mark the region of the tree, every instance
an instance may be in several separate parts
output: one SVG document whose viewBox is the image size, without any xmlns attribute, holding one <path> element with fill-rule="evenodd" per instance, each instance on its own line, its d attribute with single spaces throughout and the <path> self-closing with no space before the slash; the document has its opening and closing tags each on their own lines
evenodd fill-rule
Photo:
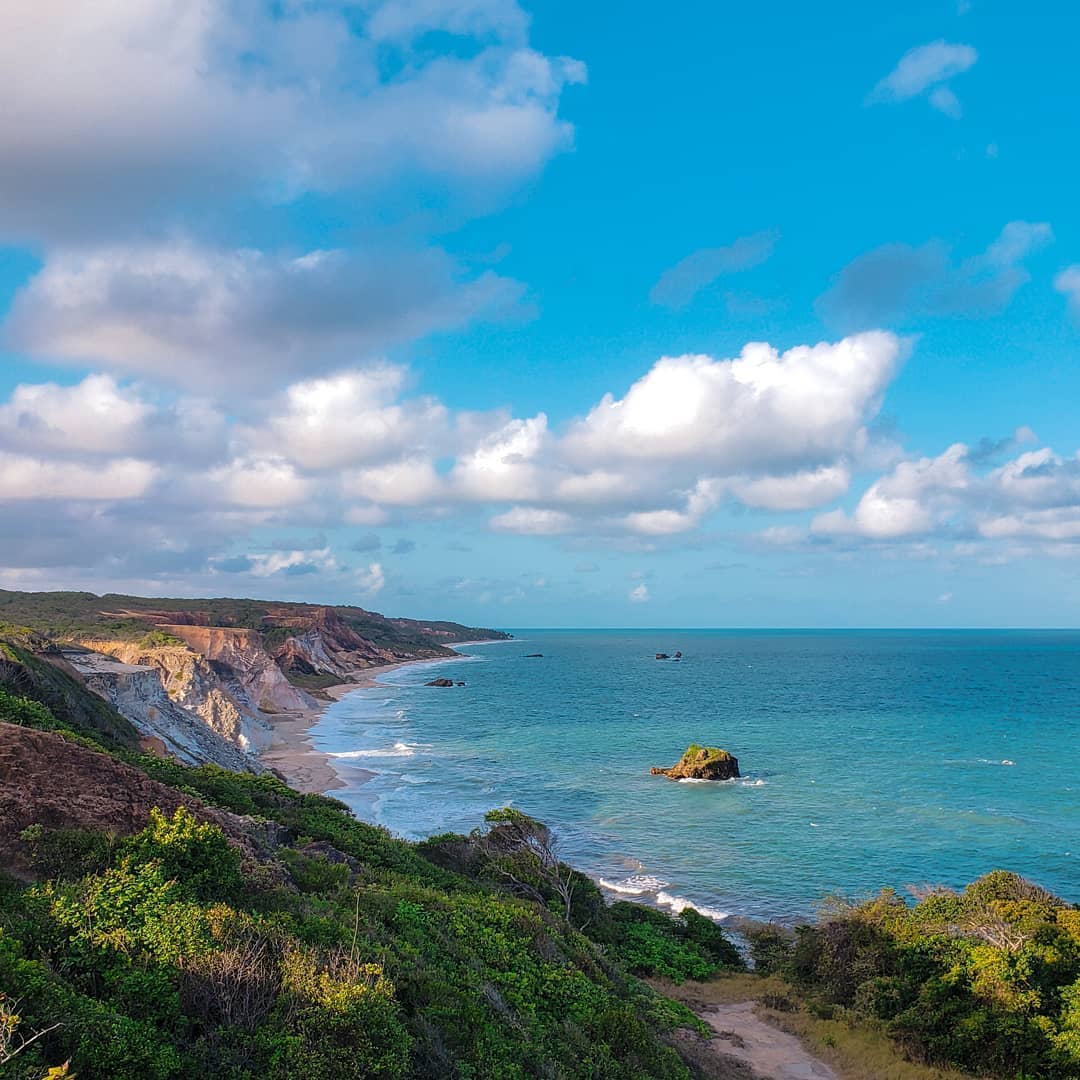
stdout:
<svg viewBox="0 0 1080 1080">
<path fill-rule="evenodd" d="M 557 854 L 557 841 L 549 827 L 521 811 L 508 807 L 491 810 L 485 815 L 486 831 L 475 831 L 473 837 L 487 857 L 489 869 L 509 882 L 514 892 L 544 904 L 553 892 L 562 905 L 565 916 L 569 921 L 574 890 L 574 871 L 561 862 Z"/>
</svg>

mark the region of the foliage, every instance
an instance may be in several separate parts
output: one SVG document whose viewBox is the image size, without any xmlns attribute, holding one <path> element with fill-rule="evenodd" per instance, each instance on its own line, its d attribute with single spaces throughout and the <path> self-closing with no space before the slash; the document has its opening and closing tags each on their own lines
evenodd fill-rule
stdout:
<svg viewBox="0 0 1080 1080">
<path fill-rule="evenodd" d="M 629 974 L 665 970 L 694 977 L 730 960 L 731 947 L 715 925 L 690 912 L 676 920 L 650 910 L 642 923 L 618 905 L 608 908 L 591 882 L 555 861 L 570 885 L 575 930 L 564 918 L 566 903 L 551 881 L 527 898 L 487 865 L 491 851 L 482 838 L 454 837 L 414 846 L 355 818 L 335 799 L 297 793 L 274 777 L 234 774 L 212 767 L 194 769 L 122 748 L 112 752 L 173 788 L 245 818 L 250 843 L 241 854 L 218 828 L 183 808 L 168 816 L 155 810 L 143 831 L 122 839 L 76 830 L 33 827 L 23 832 L 24 860 L 42 879 L 30 885 L 0 880 L 0 992 L 17 1001 L 21 1030 L 43 1034 L 17 1058 L 28 1080 L 69 1062 L 72 1075 L 130 1080 L 224 1077 L 433 1077 L 472 1080 L 534 1077 L 687 1078 L 691 1075 L 665 1037 L 677 1027 L 696 1024 L 686 1008 L 660 997 Z M 510 825 L 525 832 L 499 833 L 498 857 L 545 860 L 531 842 L 554 843 L 543 824 L 500 812 L 490 820 L 488 832 Z M 60 726 L 24 702 L 34 726 Z M 461 856 L 455 864 L 434 857 L 446 844 Z M 638 939 L 640 924 L 649 926 L 646 948 Z"/>
<path fill-rule="evenodd" d="M 913 906 L 890 890 L 860 905 L 834 903 L 817 926 L 800 926 L 792 936 L 768 927 L 753 934 L 752 951 L 758 970 L 779 973 L 815 996 L 819 1007 L 882 1023 L 912 1058 L 992 1076 L 1074 1080 L 1080 1069 L 1080 911 L 1013 873 L 994 871 L 968 886 L 961 894 L 941 889 L 918 894 Z"/>
</svg>

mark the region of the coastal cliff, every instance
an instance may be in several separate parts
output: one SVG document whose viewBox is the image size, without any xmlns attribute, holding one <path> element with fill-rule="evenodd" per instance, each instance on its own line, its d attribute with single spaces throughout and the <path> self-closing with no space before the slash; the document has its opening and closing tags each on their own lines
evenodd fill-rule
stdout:
<svg viewBox="0 0 1080 1080">
<path fill-rule="evenodd" d="M 367 668 L 390 663 L 455 655 L 449 646 L 458 641 L 502 638 L 502 633 L 450 623 L 395 619 L 354 607 L 333 607 L 240 600 L 188 601 L 70 593 L 21 593 L 0 591 L 0 640 L 19 650 L 19 658 L 0 668 L 0 684 L 24 691 L 36 682 L 28 674 L 35 656 L 111 704 L 147 745 L 188 765 L 213 764 L 234 771 L 265 772 L 257 756 L 270 745 L 275 717 L 310 714 L 319 707 L 328 687 L 359 681 Z"/>
</svg>

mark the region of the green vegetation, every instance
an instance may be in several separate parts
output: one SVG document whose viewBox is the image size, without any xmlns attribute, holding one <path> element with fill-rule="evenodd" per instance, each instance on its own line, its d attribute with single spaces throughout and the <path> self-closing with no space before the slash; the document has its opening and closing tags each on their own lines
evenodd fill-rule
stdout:
<svg viewBox="0 0 1080 1080">
<path fill-rule="evenodd" d="M 52 730 L 64 730 L 96 739 L 111 749 L 137 746 L 138 734 L 132 725 L 101 698 L 86 689 L 84 685 L 65 671 L 62 658 L 51 644 L 27 629 L 0 624 L 0 720 Z M 43 707 L 20 718 L 25 710 L 15 699 L 27 699 Z"/>
<path fill-rule="evenodd" d="M 14 623 L 50 637 L 69 640 L 104 638 L 142 642 L 161 622 L 201 622 L 213 626 L 254 629 L 270 635 L 271 645 L 279 644 L 296 632 L 296 625 L 322 609 L 314 605 L 226 598 L 188 599 L 154 598 L 71 592 L 20 592 L 0 590 L 0 622 Z M 404 655 L 439 655 L 447 645 L 466 640 L 500 638 L 506 636 L 496 631 L 473 628 L 453 623 L 390 618 L 351 605 L 329 609 L 352 629 L 377 646 Z M 163 632 L 159 644 L 180 644 L 178 640 Z"/>
<path fill-rule="evenodd" d="M 757 970 L 780 974 L 809 997 L 811 1010 L 824 1019 L 850 1019 L 882 1027 L 913 1060 L 958 1067 L 984 1076 L 1072 1080 L 1080 1075 L 1080 910 L 1010 872 L 996 871 L 974 882 L 959 894 L 944 889 L 924 893 L 912 907 L 890 889 L 864 904 L 834 904 L 817 926 L 800 926 L 793 936 L 772 927 L 758 930 L 751 940 Z"/>
<path fill-rule="evenodd" d="M 446 836 L 415 846 L 359 821 L 334 799 L 297 793 L 271 776 L 239 775 L 213 767 L 194 769 L 115 746 L 110 752 L 157 780 L 231 813 L 230 835 L 182 808 L 170 816 L 155 811 L 143 831 L 128 837 L 34 826 L 21 833 L 23 863 L 38 879 L 29 883 L 0 878 L 0 1030 L 15 1055 L 0 1061 L 0 1078 L 36 1080 L 68 1061 L 74 1076 L 164 1080 L 190 1077 L 431 1078 L 690 1078 L 693 1074 L 671 1046 L 677 1027 L 701 1028 L 689 1010 L 651 991 L 634 974 L 694 978 L 742 964 L 717 926 L 689 911 L 680 920 L 628 904 L 606 905 L 593 883 L 557 861 L 550 832 L 517 811 L 498 811 L 472 836 Z M 54 731 L 64 726 L 42 704 L 6 693 L 0 699 L 4 718 Z"/>
<path fill-rule="evenodd" d="M 684 754 L 682 759 L 692 762 L 696 765 L 700 765 L 715 762 L 728 762 L 734 757 L 726 750 L 716 747 L 706 747 L 695 744 L 690 744 Z"/>
</svg>

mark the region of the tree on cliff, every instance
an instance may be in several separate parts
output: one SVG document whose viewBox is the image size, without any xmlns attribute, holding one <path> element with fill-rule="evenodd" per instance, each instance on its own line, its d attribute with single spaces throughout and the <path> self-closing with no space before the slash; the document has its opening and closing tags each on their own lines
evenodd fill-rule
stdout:
<svg viewBox="0 0 1080 1080">
<path fill-rule="evenodd" d="M 485 816 L 486 830 L 475 830 L 473 837 L 487 857 L 490 870 L 507 881 L 514 892 L 543 904 L 552 892 L 562 905 L 564 914 L 569 920 L 574 890 L 574 871 L 559 860 L 555 836 L 547 826 L 521 811 L 508 807 L 490 810 Z"/>
</svg>

